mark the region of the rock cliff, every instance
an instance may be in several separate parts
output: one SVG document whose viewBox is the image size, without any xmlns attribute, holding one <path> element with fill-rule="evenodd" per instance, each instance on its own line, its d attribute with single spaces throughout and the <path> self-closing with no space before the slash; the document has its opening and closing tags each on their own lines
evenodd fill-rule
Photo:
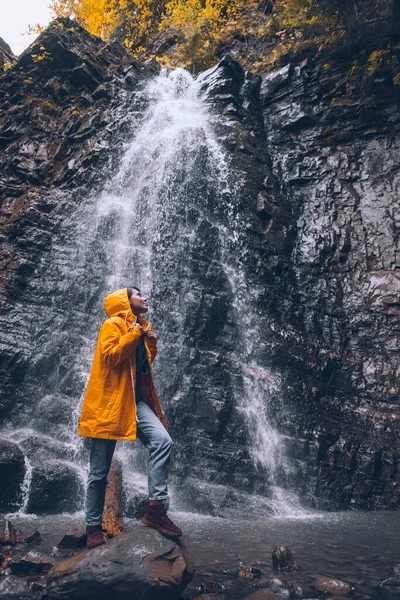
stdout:
<svg viewBox="0 0 400 600">
<path fill-rule="evenodd" d="M 12 52 L 12 51 L 9 45 L 0 37 L 0 65 L 3 66 L 5 62 L 6 63 L 11 63 L 16 60 L 16 58 Z"/>
<path fill-rule="evenodd" d="M 346 94 L 347 65 L 335 61 L 328 69 L 309 58 L 298 64 L 291 64 L 260 79 L 246 72 L 229 56 L 200 77 L 203 93 L 219 118 L 215 126 L 239 182 L 246 250 L 242 265 L 253 293 L 253 308 L 258 317 L 257 360 L 279 375 L 279 393 L 271 394 L 269 412 L 283 437 L 291 468 L 282 470 L 278 478 L 282 485 L 296 489 L 307 504 L 327 508 L 399 508 L 399 316 L 400 312 L 398 166 L 399 92 L 387 74 L 377 74 L 368 105 L 358 93 Z M 101 305 L 96 295 L 101 288 L 101 238 L 94 263 L 76 274 L 75 284 L 65 291 L 61 280 L 71 267 L 72 254 L 65 250 L 70 216 L 79 212 L 82 201 L 102 189 L 105 171 L 113 173 L 148 101 L 140 92 L 152 69 L 139 69 L 118 44 L 104 44 L 69 20 L 57 19 L 0 79 L 0 95 L 4 109 L 0 117 L 1 284 L 2 384 L 1 416 L 6 432 L 13 422 L 26 429 L 34 421 L 40 440 L 30 431 L 20 438 L 39 475 L 40 464 L 34 453 L 40 445 L 40 457 L 73 459 L 72 448 L 59 455 L 46 435 L 50 422 L 53 436 L 62 435 L 70 420 L 70 399 L 79 397 L 84 383 L 75 364 L 78 346 L 91 344 L 98 323 L 87 324 L 86 315 Z M 229 291 L 209 252 L 216 242 L 211 223 L 196 231 L 205 274 L 202 308 L 186 319 L 185 356 L 179 384 L 171 378 L 163 385 L 167 401 L 174 397 L 167 411 L 176 439 L 176 477 L 185 480 L 200 509 L 213 511 L 213 503 L 201 497 L 199 482 L 222 483 L 247 492 L 269 493 L 250 457 L 242 412 L 233 405 L 231 389 L 238 384 L 237 366 L 229 358 L 239 338 L 231 320 Z M 57 263 L 46 262 L 46 256 L 59 248 Z M 38 332 L 33 325 L 40 320 L 46 325 Z"/>
<path fill-rule="evenodd" d="M 265 77 L 261 83 L 260 94 L 267 148 L 272 160 L 272 169 L 280 181 L 285 196 L 290 198 L 293 239 L 290 261 L 296 293 L 283 319 L 295 316 L 302 343 L 302 351 L 287 349 L 288 364 L 285 369 L 287 407 L 292 417 L 286 427 L 289 436 L 294 436 L 292 452 L 297 459 L 306 459 L 320 506 L 375 508 L 399 506 L 399 312 L 399 272 L 398 235 L 399 147 L 398 90 L 387 73 L 376 73 L 368 104 L 360 92 L 346 95 L 347 65 L 339 62 L 328 69 L 307 61 L 297 66 L 290 65 Z"/>
</svg>

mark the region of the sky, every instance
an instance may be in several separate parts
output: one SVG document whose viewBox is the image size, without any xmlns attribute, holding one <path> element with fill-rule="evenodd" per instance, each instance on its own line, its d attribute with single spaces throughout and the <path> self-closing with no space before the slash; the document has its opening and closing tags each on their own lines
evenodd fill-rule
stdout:
<svg viewBox="0 0 400 600">
<path fill-rule="evenodd" d="M 37 35 L 23 35 L 29 25 L 35 25 L 38 23 L 44 26 L 48 24 L 51 19 L 51 14 L 48 5 L 50 0 L 0 0 L 0 35 L 6 43 L 8 43 L 15 55 L 21 54 L 32 42 Z"/>
</svg>

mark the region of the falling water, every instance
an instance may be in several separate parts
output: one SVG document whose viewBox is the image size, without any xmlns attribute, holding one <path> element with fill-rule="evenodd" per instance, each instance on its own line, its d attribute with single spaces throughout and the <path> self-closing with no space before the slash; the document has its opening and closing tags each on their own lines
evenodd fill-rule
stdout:
<svg viewBox="0 0 400 600">
<path fill-rule="evenodd" d="M 66 336 L 77 312 L 85 317 L 88 325 L 64 340 L 64 348 L 74 346 L 69 370 L 60 383 L 79 398 L 68 430 L 60 429 L 59 437 L 66 446 L 71 447 L 73 461 L 81 460 L 82 442 L 76 442 L 76 428 L 84 387 L 93 354 L 96 333 L 102 317 L 100 308 L 105 295 L 121 286 L 136 285 L 150 299 L 151 319 L 159 336 L 159 354 L 155 366 L 156 383 L 171 410 L 173 427 L 184 408 L 187 389 L 201 386 L 208 372 L 196 371 L 203 355 L 210 361 L 218 358 L 227 326 L 235 339 L 226 349 L 227 362 L 237 371 L 231 380 L 235 409 L 246 425 L 246 443 L 259 478 L 266 478 L 271 492 L 269 506 L 273 513 L 281 515 L 302 514 L 295 494 L 278 486 L 279 473 L 284 471 L 289 479 L 291 466 L 286 460 L 280 436 L 273 424 L 273 415 L 268 412 L 269 398 L 280 396 L 280 376 L 257 361 L 262 339 L 257 313 L 252 304 L 254 292 L 246 278 L 246 240 L 240 201 L 240 185 L 215 134 L 210 108 L 202 96 L 200 82 L 195 80 L 182 68 L 170 73 L 164 72 L 150 83 L 145 91 L 150 103 L 140 124 L 136 122 L 132 141 L 126 149 L 119 171 L 108 179 L 101 194 L 76 210 L 65 227 L 65 241 L 52 249 L 52 256 L 58 255 L 58 266 L 52 273 L 47 256 L 43 264 L 49 289 L 61 280 L 61 289 L 73 299 Z M 143 459 L 132 452 L 132 444 L 121 444 L 119 452 L 126 466 L 127 480 L 139 480 L 130 473 L 131 464 L 143 464 Z M 194 443 L 190 422 L 182 434 L 191 448 Z M 193 339 L 200 324 L 209 334 L 209 340 Z M 227 324 L 218 322 L 218 310 L 226 315 Z M 55 346 L 47 342 L 47 354 L 54 354 Z M 68 228 L 74 231 L 74 245 L 68 238 Z M 59 265 L 73 265 L 73 274 Z M 207 437 L 200 450 L 207 453 Z M 199 374 L 201 384 L 192 384 Z M 217 392 L 214 402 L 216 407 L 220 399 Z M 213 310 L 207 312 L 207 302 L 211 303 Z M 213 317 L 213 327 L 206 322 Z M 85 466 L 81 477 L 85 480 Z"/>
<path fill-rule="evenodd" d="M 212 208 L 217 226 L 222 265 L 231 287 L 237 327 L 241 334 L 236 360 L 240 363 L 245 393 L 237 394 L 236 403 L 243 413 L 247 426 L 252 458 L 261 471 L 268 473 L 272 491 L 271 508 L 277 514 L 286 515 L 301 511 L 295 493 L 281 490 L 275 481 L 278 468 L 291 469 L 285 458 L 280 436 L 271 423 L 271 417 L 268 413 L 268 400 L 271 395 L 279 393 L 280 378 L 265 365 L 257 364 L 257 346 L 261 334 L 257 326 L 257 318 L 249 308 L 243 310 L 243 305 L 249 305 L 252 291 L 247 283 L 242 263 L 246 249 L 239 203 L 240 187 L 230 172 L 229 162 L 216 138 L 212 125 L 209 108 L 201 97 L 199 84 L 184 70 L 178 69 L 171 74 L 163 73 L 149 85 L 147 92 L 152 101 L 142 125 L 125 154 L 120 170 L 104 191 L 97 204 L 97 223 L 111 217 L 115 233 L 108 246 L 107 286 L 110 290 L 133 278 L 146 294 L 151 294 L 156 270 L 166 272 L 172 298 L 179 291 L 174 325 L 183 337 L 182 303 L 190 292 L 191 280 L 185 280 L 173 264 L 180 265 L 182 258 L 192 252 L 195 233 L 190 213 L 194 210 L 201 215 L 207 207 L 201 206 L 213 195 L 221 206 Z M 205 178 L 206 192 L 197 206 L 192 206 L 190 190 L 195 179 Z"/>
</svg>

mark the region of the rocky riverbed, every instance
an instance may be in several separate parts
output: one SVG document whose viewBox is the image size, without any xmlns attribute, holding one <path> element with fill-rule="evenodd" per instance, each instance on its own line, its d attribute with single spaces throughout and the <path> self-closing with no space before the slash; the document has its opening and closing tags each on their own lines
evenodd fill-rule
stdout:
<svg viewBox="0 0 400 600">
<path fill-rule="evenodd" d="M 265 600 L 297 598 L 352 598 L 356 600 L 395 600 L 399 592 L 398 544 L 399 514 L 386 512 L 364 513 L 315 513 L 301 519 L 275 519 L 267 518 L 232 520 L 175 512 L 172 517 L 183 527 L 185 542 L 195 562 L 196 573 L 181 596 L 187 600 L 197 598 L 223 600 L 243 600 L 248 597 L 254 600 Z M 82 528 L 82 515 L 73 516 L 41 517 L 24 516 L 11 519 L 16 527 L 24 531 L 39 529 L 43 543 L 32 545 L 19 545 L 11 549 L 14 557 L 26 555 L 28 550 L 50 557 L 47 561 L 59 562 L 69 556 L 86 551 L 81 549 L 60 551 L 55 547 L 69 527 Z M 9 568 L 2 571 L 0 579 L 0 593 L 10 598 L 21 597 L 29 587 L 28 597 L 42 597 L 46 590 L 46 574 L 37 572 L 29 575 L 11 574 Z M 272 554 L 276 548 L 285 544 L 289 546 L 297 563 L 297 570 L 278 569 L 273 567 Z M 136 532 L 138 540 L 143 526 L 137 521 L 130 519 L 125 528 L 131 532 L 133 546 Z M 3 546 L 2 553 L 7 554 L 11 550 Z"/>
</svg>

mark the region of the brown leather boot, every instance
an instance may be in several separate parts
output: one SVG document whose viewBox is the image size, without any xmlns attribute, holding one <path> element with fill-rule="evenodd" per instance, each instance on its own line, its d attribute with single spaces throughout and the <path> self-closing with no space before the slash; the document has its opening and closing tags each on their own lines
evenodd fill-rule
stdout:
<svg viewBox="0 0 400 600">
<path fill-rule="evenodd" d="M 144 524 L 157 529 L 162 533 L 171 537 L 179 537 L 182 535 L 182 531 L 169 519 L 166 513 L 164 506 L 161 503 L 159 504 L 148 505 L 142 520 Z"/>
<path fill-rule="evenodd" d="M 86 542 L 86 546 L 89 550 L 105 543 L 101 525 L 97 525 L 95 526 L 88 526 L 86 529 L 87 538 Z"/>
</svg>

